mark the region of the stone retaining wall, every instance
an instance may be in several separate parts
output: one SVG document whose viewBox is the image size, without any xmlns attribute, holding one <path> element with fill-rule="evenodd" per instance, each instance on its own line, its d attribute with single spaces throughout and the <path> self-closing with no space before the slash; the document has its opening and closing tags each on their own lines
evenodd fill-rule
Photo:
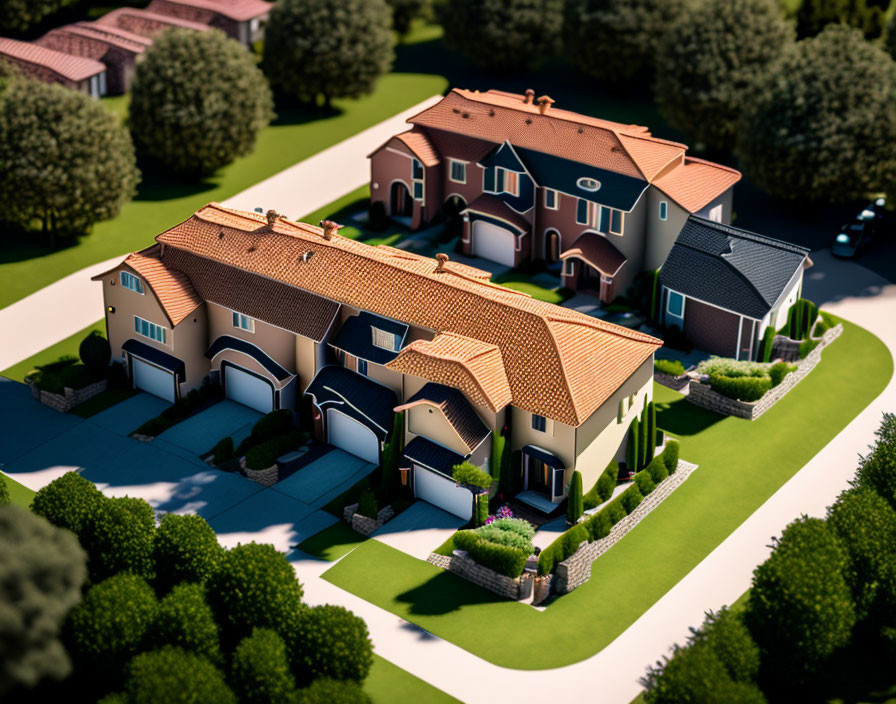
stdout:
<svg viewBox="0 0 896 704">
<path fill-rule="evenodd" d="M 687 375 L 675 376 L 658 372 L 654 372 L 654 380 L 659 384 L 680 392 L 687 388 L 689 379 Z"/>
<path fill-rule="evenodd" d="M 533 573 L 525 572 L 518 578 L 514 579 L 498 573 L 481 565 L 468 557 L 465 551 L 456 550 L 451 558 L 433 553 L 426 560 L 436 566 L 447 570 L 475 584 L 501 596 L 517 601 L 531 596 L 534 579 Z"/>
<path fill-rule="evenodd" d="M 103 379 L 80 389 L 74 390 L 68 387 L 64 388 L 64 394 L 57 394 L 42 390 L 33 382 L 28 382 L 33 397 L 43 404 L 63 413 L 67 412 L 76 406 L 106 390 L 108 386 L 108 379 Z"/>
<path fill-rule="evenodd" d="M 244 457 L 241 462 L 244 474 L 248 478 L 267 487 L 273 486 L 279 479 L 279 467 L 276 463 L 270 467 L 260 470 L 252 470 L 245 466 Z"/>
<path fill-rule="evenodd" d="M 356 531 L 366 536 L 370 535 L 395 516 L 395 512 L 392 506 L 387 506 L 379 510 L 376 521 L 371 518 L 357 513 L 358 504 L 356 503 L 345 507 L 343 516 L 345 521 Z"/>
<path fill-rule="evenodd" d="M 803 359 L 797 363 L 797 369 L 786 376 L 780 384 L 767 392 L 762 398 L 755 402 L 745 402 L 729 398 L 712 390 L 709 384 L 691 379 L 686 399 L 694 404 L 721 414 L 753 420 L 758 418 L 782 398 L 806 376 L 811 372 L 820 360 L 823 350 L 834 340 L 842 334 L 843 328 L 841 323 L 824 333 L 818 345 Z"/>
<path fill-rule="evenodd" d="M 584 584 L 590 578 L 592 563 L 609 549 L 633 528 L 688 478 L 693 471 L 697 469 L 697 465 L 679 460 L 677 470 L 670 476 L 660 482 L 652 492 L 645 497 L 636 509 L 617 523 L 606 537 L 592 542 L 583 543 L 573 555 L 556 566 L 552 586 L 557 593 L 565 594 Z"/>
</svg>

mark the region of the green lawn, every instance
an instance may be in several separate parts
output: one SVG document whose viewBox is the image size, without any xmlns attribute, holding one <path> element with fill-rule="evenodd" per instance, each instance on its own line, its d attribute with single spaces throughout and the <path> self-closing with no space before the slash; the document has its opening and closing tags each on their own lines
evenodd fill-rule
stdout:
<svg viewBox="0 0 896 704">
<path fill-rule="evenodd" d="M 316 558 L 331 561 L 335 561 L 347 554 L 364 542 L 366 538 L 352 529 L 344 521 L 339 521 L 328 528 L 307 539 L 298 546 L 300 550 Z"/>
<path fill-rule="evenodd" d="M 0 375 L 19 381 L 24 381 L 24 377 L 37 366 L 58 360 L 62 356 L 70 355 L 77 357 L 80 343 L 91 331 L 96 330 L 106 336 L 105 320 L 103 319 L 27 359 L 4 370 L 0 371 Z M 99 309 L 98 314 L 103 312 Z"/>
<path fill-rule="evenodd" d="M 364 683 L 363 689 L 371 698 L 375 704 L 391 704 L 395 702 L 413 702 L 413 704 L 446 704 L 459 701 L 449 695 L 391 663 L 391 662 L 375 654 L 374 661 L 370 673 Z"/>
<path fill-rule="evenodd" d="M 33 497 L 36 492 L 20 484 L 11 478 L 4 474 L 0 473 L 8 491 L 11 503 L 25 508 L 29 508 Z"/>
<path fill-rule="evenodd" d="M 497 665 L 519 669 L 548 669 L 575 663 L 598 652 L 621 633 L 728 536 L 885 388 L 893 372 L 893 361 L 885 346 L 870 333 L 847 322 L 843 336 L 824 352 L 823 362 L 790 394 L 755 422 L 722 417 L 688 404 L 680 394 L 656 385 L 657 425 L 681 438 L 683 458 L 701 467 L 635 529 L 594 564 L 591 581 L 554 602 L 544 612 L 501 599 L 461 579 L 375 541 L 367 541 L 323 575 L 329 581 Z M 862 375 L 845 373 L 861 358 Z"/>
</svg>

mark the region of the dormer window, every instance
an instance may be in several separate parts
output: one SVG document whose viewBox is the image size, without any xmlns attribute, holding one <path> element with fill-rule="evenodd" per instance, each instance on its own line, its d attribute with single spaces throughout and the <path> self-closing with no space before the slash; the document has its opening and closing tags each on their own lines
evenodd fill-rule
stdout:
<svg viewBox="0 0 896 704">
<path fill-rule="evenodd" d="M 380 348 L 391 351 L 396 351 L 397 343 L 397 339 L 395 334 L 373 327 L 372 326 L 373 345 Z"/>
<path fill-rule="evenodd" d="M 142 282 L 140 278 L 126 271 L 122 271 L 120 275 L 120 279 L 122 287 L 140 294 L 144 293 Z"/>
<path fill-rule="evenodd" d="M 577 180 L 578 187 L 584 190 L 592 192 L 599 190 L 601 186 L 601 183 L 595 179 L 588 177 L 582 177 Z"/>
</svg>

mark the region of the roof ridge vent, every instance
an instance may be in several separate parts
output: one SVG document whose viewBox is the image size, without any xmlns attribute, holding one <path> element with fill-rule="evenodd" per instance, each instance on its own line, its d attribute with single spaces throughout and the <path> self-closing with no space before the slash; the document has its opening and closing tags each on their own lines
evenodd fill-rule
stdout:
<svg viewBox="0 0 896 704">
<path fill-rule="evenodd" d="M 333 238 L 343 226 L 332 220 L 320 220 L 319 225 L 323 230 L 323 238 L 328 241 L 332 240 Z"/>
</svg>

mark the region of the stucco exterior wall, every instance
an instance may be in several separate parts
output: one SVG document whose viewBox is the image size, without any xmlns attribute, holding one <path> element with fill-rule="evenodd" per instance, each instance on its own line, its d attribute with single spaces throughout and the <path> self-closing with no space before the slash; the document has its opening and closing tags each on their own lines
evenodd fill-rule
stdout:
<svg viewBox="0 0 896 704">
<path fill-rule="evenodd" d="M 187 393 L 192 389 L 198 387 L 208 375 L 210 370 L 210 363 L 204 352 L 208 349 L 208 339 L 207 304 L 203 303 L 175 327 L 172 335 L 174 356 L 183 361 L 185 365 L 185 378 L 180 387 L 181 396 Z"/>
<path fill-rule="evenodd" d="M 466 456 L 470 452 L 457 433 L 440 410 L 429 404 L 422 404 L 406 410 L 406 425 L 407 429 L 406 436 L 408 442 L 416 436 L 422 436 L 457 453 L 462 456 Z"/>
<path fill-rule="evenodd" d="M 668 256 L 689 215 L 688 212 L 654 186 L 650 186 L 642 198 L 645 202 L 645 225 L 646 233 L 645 252 L 643 268 L 652 271 L 660 268 Z M 668 213 L 665 222 L 659 218 L 660 204 L 663 200 L 668 203 Z"/>
<path fill-rule="evenodd" d="M 575 428 L 551 419 L 546 419 L 546 433 L 532 429 L 532 414 L 512 405 L 511 410 L 511 435 L 510 439 L 511 451 L 517 451 L 528 445 L 534 445 L 549 451 L 558 457 L 568 469 L 575 466 Z"/>
<path fill-rule="evenodd" d="M 323 365 L 318 363 L 318 353 L 317 349 L 320 345 L 312 340 L 296 334 L 295 339 L 295 347 L 296 369 L 299 379 L 299 393 L 303 392 L 310 384 L 316 374 Z"/>
<path fill-rule="evenodd" d="M 421 224 L 424 203 L 420 201 L 413 199 L 412 164 L 413 155 L 404 143 L 397 139 L 392 138 L 371 156 L 371 203 L 379 201 L 384 203 L 388 215 L 392 216 L 391 190 L 393 182 L 400 181 L 407 187 L 409 196 L 413 203 L 412 212 L 412 227 L 417 227 Z M 427 169 L 424 169 L 424 202 L 426 201 L 428 182 L 426 175 Z"/>
<path fill-rule="evenodd" d="M 732 219 L 733 211 L 733 186 L 708 204 L 702 209 L 695 214 L 709 220 L 711 211 L 719 205 L 722 205 L 722 217 L 720 221 L 725 224 L 730 224 Z"/>
<path fill-rule="evenodd" d="M 393 391 L 398 399 L 402 397 L 402 379 L 403 375 L 399 372 L 388 369 L 384 366 L 368 362 L 368 372 L 367 376 L 371 379 L 387 387 Z"/>
<path fill-rule="evenodd" d="M 296 373 L 296 334 L 271 325 L 260 320 L 254 319 L 254 333 L 233 326 L 232 310 L 213 303 L 208 303 L 209 317 L 209 346 L 219 337 L 225 335 L 244 340 L 258 347 L 279 364 L 291 373 Z M 269 373 L 265 372 L 265 377 L 270 377 Z"/>
<path fill-rule="evenodd" d="M 652 355 L 638 369 L 635 373 L 576 430 L 576 458 L 575 469 L 582 474 L 584 492 L 589 492 L 612 459 L 620 460 L 624 459 L 628 429 L 632 421 L 641 414 L 646 404 L 653 400 L 653 367 L 654 359 Z M 621 400 L 633 394 L 637 397 L 620 423 L 618 416 Z M 566 482 L 571 481 L 571 471 L 567 470 Z"/>
</svg>

